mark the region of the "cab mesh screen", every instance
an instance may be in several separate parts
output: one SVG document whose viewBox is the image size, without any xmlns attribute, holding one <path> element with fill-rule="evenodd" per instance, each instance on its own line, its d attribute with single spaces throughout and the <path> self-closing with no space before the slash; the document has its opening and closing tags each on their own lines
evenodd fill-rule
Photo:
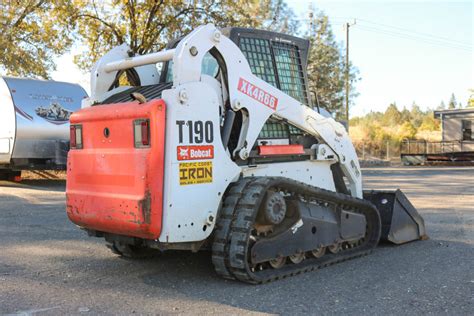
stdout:
<svg viewBox="0 0 474 316">
<path fill-rule="evenodd" d="M 268 39 L 241 37 L 239 42 L 239 46 L 249 63 L 252 73 L 261 79 L 274 86 L 301 102 L 307 105 L 308 101 L 305 86 L 303 67 L 299 50 L 297 46 L 291 44 L 273 41 Z M 290 138 L 290 135 L 296 135 L 304 133 L 297 128 L 288 124 L 285 126 L 277 122 L 267 122 L 260 133 L 259 139 L 278 138 Z"/>
</svg>

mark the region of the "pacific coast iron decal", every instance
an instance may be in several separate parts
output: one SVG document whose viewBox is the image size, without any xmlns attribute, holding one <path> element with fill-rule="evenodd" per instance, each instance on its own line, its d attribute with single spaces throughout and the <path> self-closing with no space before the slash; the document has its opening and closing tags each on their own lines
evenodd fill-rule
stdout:
<svg viewBox="0 0 474 316">
<path fill-rule="evenodd" d="M 45 107 L 41 106 L 35 109 L 36 114 L 51 123 L 58 125 L 64 124 L 69 121 L 70 116 L 73 112 L 64 108 L 57 102 L 52 102 L 49 107 Z"/>
<path fill-rule="evenodd" d="M 278 99 L 274 96 L 267 92 L 252 84 L 246 80 L 240 77 L 238 84 L 238 91 L 239 91 L 245 94 L 264 105 L 276 111 L 278 103 Z"/>
</svg>

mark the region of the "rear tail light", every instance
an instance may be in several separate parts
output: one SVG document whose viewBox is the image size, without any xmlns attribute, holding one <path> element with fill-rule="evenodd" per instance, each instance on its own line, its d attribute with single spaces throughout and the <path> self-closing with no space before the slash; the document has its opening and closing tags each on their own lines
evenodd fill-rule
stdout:
<svg viewBox="0 0 474 316">
<path fill-rule="evenodd" d="M 139 119 L 134 121 L 134 137 L 135 147 L 138 148 L 149 147 L 150 145 L 150 128 L 149 119 Z"/>
<path fill-rule="evenodd" d="M 76 124 L 74 125 L 70 125 L 70 148 L 73 149 L 81 149 L 83 148 L 82 139 L 82 125 L 78 125 Z"/>
</svg>

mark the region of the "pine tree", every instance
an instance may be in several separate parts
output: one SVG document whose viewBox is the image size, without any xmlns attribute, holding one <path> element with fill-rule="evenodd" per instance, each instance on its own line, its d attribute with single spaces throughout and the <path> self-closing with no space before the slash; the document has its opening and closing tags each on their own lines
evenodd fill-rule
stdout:
<svg viewBox="0 0 474 316">
<path fill-rule="evenodd" d="M 448 109 L 456 109 L 457 105 L 457 103 L 454 93 L 452 93 L 450 100 L 448 104 Z"/>
<path fill-rule="evenodd" d="M 341 48 L 336 41 L 330 25 L 329 18 L 322 11 L 315 15 L 310 15 L 310 24 L 307 36 L 311 43 L 308 59 L 308 75 L 310 90 L 316 94 L 319 105 L 328 109 L 329 111 L 336 112 L 336 117 L 343 117 L 345 106 L 344 100 L 345 96 L 345 61 L 344 57 L 341 53 Z M 349 65 L 350 95 L 351 99 L 355 97 L 356 93 L 353 86 L 357 80 L 357 70 L 351 65 Z"/>
</svg>

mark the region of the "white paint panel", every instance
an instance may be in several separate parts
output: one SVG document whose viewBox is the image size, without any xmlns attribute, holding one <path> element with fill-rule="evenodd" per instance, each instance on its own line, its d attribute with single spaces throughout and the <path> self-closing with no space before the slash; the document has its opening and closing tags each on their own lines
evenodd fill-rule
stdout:
<svg viewBox="0 0 474 316">
<path fill-rule="evenodd" d="M 205 82 L 196 82 L 180 85 L 172 89 L 164 91 L 162 96 L 167 105 L 166 130 L 164 196 L 162 230 L 159 240 L 163 242 L 180 242 L 197 241 L 206 239 L 214 229 L 215 220 L 221 200 L 228 185 L 237 179 L 241 170 L 229 157 L 223 147 L 220 132 L 219 102 L 220 87 L 216 80 L 212 79 L 216 83 Z M 207 183 L 180 185 L 180 177 L 179 164 L 190 162 L 212 162 L 212 183 Z M 183 137 L 181 143 L 179 137 L 179 128 L 176 121 L 194 122 L 199 121 L 212 121 L 213 127 L 213 142 L 209 143 L 204 142 L 198 143 L 189 141 L 189 131 L 187 125 L 183 129 Z M 214 146 L 214 158 L 205 160 L 178 161 L 177 152 L 177 146 L 195 145 Z M 187 95 L 187 101 L 180 103 L 180 92 Z M 208 222 L 210 215 L 214 221 Z M 202 230 L 205 225 L 207 230 Z"/>
<path fill-rule="evenodd" d="M 319 161 L 316 160 L 312 161 L 288 162 L 265 164 L 258 165 L 254 167 L 243 168 L 243 173 L 244 177 L 259 176 L 266 176 L 283 177 L 288 178 L 308 184 L 317 187 L 333 191 L 335 191 L 335 186 L 330 166 L 335 161 Z"/>
<path fill-rule="evenodd" d="M 15 112 L 13 103 L 9 88 L 3 78 L 0 78 L 0 164 L 9 164 L 11 158 L 13 145 L 14 145 L 16 125 Z"/>
<path fill-rule="evenodd" d="M 9 154 L 11 149 L 10 144 L 10 139 L 8 138 L 0 138 L 0 154 Z"/>
</svg>

